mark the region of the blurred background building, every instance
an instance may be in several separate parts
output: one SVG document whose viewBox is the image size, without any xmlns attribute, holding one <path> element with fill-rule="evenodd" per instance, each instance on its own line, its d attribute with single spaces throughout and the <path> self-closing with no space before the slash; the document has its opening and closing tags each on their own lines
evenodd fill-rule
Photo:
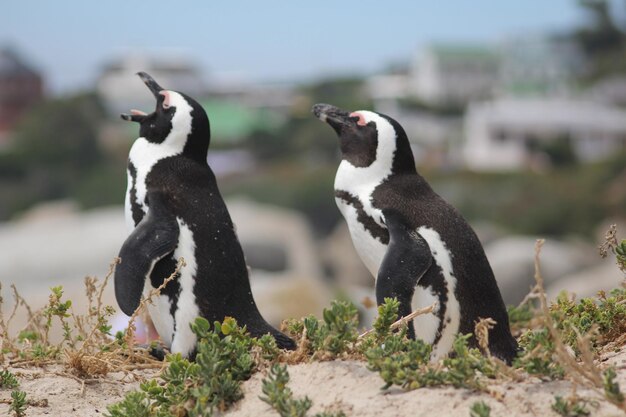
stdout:
<svg viewBox="0 0 626 417">
<path fill-rule="evenodd" d="M 24 60 L 14 49 L 6 47 L 0 49 L 0 147 L 5 145 L 8 141 L 10 135 L 14 130 L 21 118 L 39 102 L 43 97 L 43 80 L 40 74 L 28 64 Z"/>
<path fill-rule="evenodd" d="M 93 274 L 103 277 L 125 238 L 122 203 L 126 185 L 125 165 L 128 151 L 137 135 L 137 125 L 121 121 L 118 114 L 136 108 L 149 112 L 155 101 L 134 73 L 146 70 L 164 87 L 189 93 L 204 106 L 212 122 L 210 160 L 235 222 L 252 271 L 253 289 L 262 311 L 275 323 L 286 317 L 318 313 L 333 298 L 345 295 L 361 307 L 365 325 L 374 313 L 363 300 L 374 299 L 373 279 L 360 262 L 333 199 L 333 178 L 339 159 L 335 134 L 309 114 L 312 103 L 327 102 L 349 109 L 373 109 L 393 116 L 407 129 L 419 170 L 442 196 L 454 204 L 474 226 L 482 240 L 507 303 L 519 303 L 532 284 L 534 239 L 548 237 L 542 260 L 551 296 L 566 288 L 584 297 L 619 285 L 622 277 L 611 262 L 599 259 L 595 249 L 609 223 L 619 223 L 619 234 L 626 237 L 626 31 L 626 20 L 618 2 L 561 0 L 550 4 L 550 11 L 578 16 L 557 27 L 550 23 L 530 31 L 503 28 L 479 39 L 467 37 L 499 22 L 511 21 L 526 6 L 528 22 L 536 20 L 535 4 L 508 6 L 493 1 L 488 19 L 472 8 L 462 11 L 472 16 L 460 21 L 438 6 L 404 4 L 395 15 L 366 15 L 372 25 L 388 18 L 389 32 L 403 29 L 393 19 L 431 17 L 444 29 L 418 34 L 416 24 L 396 40 L 408 46 L 398 53 L 391 43 L 372 39 L 337 42 L 336 35 L 316 32 L 320 18 L 351 26 L 345 19 L 312 8 L 294 28 L 296 11 L 284 9 L 274 26 L 257 31 L 254 21 L 235 27 L 228 23 L 247 18 L 227 9 L 213 24 L 227 33 L 211 34 L 212 27 L 196 27 L 171 20 L 154 39 L 142 41 L 149 47 L 111 51 L 88 31 L 91 47 L 83 54 L 97 56 L 97 65 L 88 68 L 68 44 L 82 40 L 73 25 L 53 53 L 1 28 L 0 41 L 11 45 L 0 51 L 0 279 L 6 298 L 8 285 L 14 282 L 26 296 L 44 303 L 48 287 L 62 283 L 71 297 L 80 300 L 82 276 Z M 128 16 L 102 9 L 130 39 L 148 39 Z M 227 51 L 235 56 L 228 70 L 216 70 Z M 43 88 L 48 79 L 64 80 L 65 88 Z M 271 67 L 273 76 L 262 79 L 250 75 Z M 202 13 L 190 11 L 185 18 L 192 20 Z M 92 79 L 74 75 L 90 70 Z M 83 9 L 86 25 L 95 25 Z M 28 12 L 13 5 L 15 15 Z M 395 50 L 393 58 L 380 51 Z M 108 303 L 116 304 L 109 290 Z M 287 76 L 288 67 L 298 76 Z"/>
</svg>

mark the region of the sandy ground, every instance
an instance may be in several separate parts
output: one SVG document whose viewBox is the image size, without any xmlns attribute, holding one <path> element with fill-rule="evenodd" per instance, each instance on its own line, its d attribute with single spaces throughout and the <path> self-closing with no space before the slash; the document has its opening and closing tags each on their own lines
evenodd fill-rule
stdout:
<svg viewBox="0 0 626 417">
<path fill-rule="evenodd" d="M 308 396 L 313 402 L 309 415 L 325 411 L 335 411 L 342 410 L 348 416 L 372 417 L 413 416 L 469 416 L 469 408 L 476 401 L 485 401 L 491 408 L 491 416 L 559 416 L 550 408 L 555 395 L 567 396 L 571 394 L 572 384 L 565 381 L 543 382 L 537 379 L 520 383 L 513 382 L 494 386 L 494 391 L 501 394 L 502 399 L 498 400 L 491 395 L 465 389 L 443 388 L 421 389 L 407 392 L 397 388 L 382 391 L 383 382 L 378 375 L 367 370 L 364 363 L 349 361 L 336 361 L 289 366 L 290 380 L 288 385 L 296 397 Z M 245 399 L 234 406 L 226 415 L 232 417 L 277 416 L 270 406 L 260 400 L 262 374 L 258 373 L 244 384 Z M 593 416 L 622 416 L 622 412 L 614 406 L 604 403 L 598 408 L 589 408 Z M 626 352 L 610 360 L 621 369 L 619 380 L 622 387 L 626 387 Z M 591 390 L 577 388 L 578 395 L 587 398 L 598 398 Z"/>
<path fill-rule="evenodd" d="M 324 411 L 342 411 L 348 416 L 371 417 L 420 416 L 469 416 L 469 408 L 476 401 L 485 401 L 492 409 L 491 416 L 559 416 L 550 408 L 555 395 L 568 396 L 572 390 L 572 384 L 566 381 L 544 382 L 534 378 L 524 382 L 510 382 L 493 386 L 494 395 L 463 389 L 445 388 L 423 389 L 407 392 L 395 387 L 384 392 L 380 389 L 383 383 L 377 374 L 367 370 L 364 363 L 352 361 L 333 361 L 289 366 L 290 379 L 289 386 L 297 397 L 308 396 L 314 403 L 309 415 Z M 80 382 L 63 374 L 62 366 L 51 366 L 46 368 L 20 369 L 10 369 L 17 375 L 21 385 L 20 389 L 26 392 L 28 399 L 39 404 L 28 406 L 26 416 L 76 416 L 87 417 L 104 415 L 107 405 L 119 401 L 125 393 L 138 388 L 139 382 L 121 382 L 122 374 L 112 374 L 100 381 L 88 383 L 83 386 Z M 266 372 L 259 372 L 242 385 L 245 398 L 230 409 L 225 416 L 236 417 L 279 416 L 268 405 L 260 400 L 261 382 Z M 617 367 L 622 391 L 626 391 L 626 349 L 605 361 Z M 589 407 L 592 416 L 620 416 L 625 415 L 615 407 L 603 401 L 597 408 Z M 7 402 L 10 398 L 10 389 L 1 389 L 0 394 L 0 415 L 9 415 Z M 578 396 L 590 399 L 598 399 L 597 394 L 590 390 L 578 387 Z M 154 377 L 155 371 L 141 373 L 147 378 Z"/>
<path fill-rule="evenodd" d="M 139 388 L 139 382 L 124 382 L 130 379 L 119 373 L 113 373 L 98 381 L 89 382 L 83 385 L 80 381 L 68 376 L 61 365 L 53 365 L 43 368 L 7 368 L 16 375 L 20 383 L 19 389 L 26 392 L 28 400 L 30 404 L 26 411 L 26 417 L 45 416 L 63 417 L 68 416 L 86 417 L 103 416 L 106 411 L 106 406 L 122 399 L 126 393 Z M 11 399 L 11 389 L 0 389 L 0 416 L 13 416 L 9 411 L 9 406 L 5 401 Z M 141 375 L 146 378 L 151 378 L 158 375 L 158 371 L 142 371 Z"/>
</svg>

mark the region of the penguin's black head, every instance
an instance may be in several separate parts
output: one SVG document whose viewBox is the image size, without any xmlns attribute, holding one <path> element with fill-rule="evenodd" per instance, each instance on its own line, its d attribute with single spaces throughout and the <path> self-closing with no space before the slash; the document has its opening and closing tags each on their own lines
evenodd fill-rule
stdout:
<svg viewBox="0 0 626 417">
<path fill-rule="evenodd" d="M 180 147 L 182 154 L 205 161 L 210 139 L 210 129 L 208 117 L 200 104 L 190 97 L 182 93 L 163 89 L 151 76 L 144 72 L 139 72 L 138 75 L 150 90 L 157 101 L 155 111 L 149 114 L 142 111 L 133 109 L 129 114 L 121 114 L 122 119 L 140 123 L 140 136 L 150 142 L 156 144 L 165 144 L 176 147 Z"/>
<path fill-rule="evenodd" d="M 404 130 L 398 122 L 388 116 L 375 112 L 364 110 L 349 112 L 328 104 L 315 104 L 312 109 L 313 114 L 319 119 L 332 127 L 339 137 L 342 158 L 354 166 L 360 168 L 372 166 L 375 162 L 383 169 L 389 168 L 393 173 L 410 172 L 415 172 L 415 164 L 409 142 Z"/>
</svg>

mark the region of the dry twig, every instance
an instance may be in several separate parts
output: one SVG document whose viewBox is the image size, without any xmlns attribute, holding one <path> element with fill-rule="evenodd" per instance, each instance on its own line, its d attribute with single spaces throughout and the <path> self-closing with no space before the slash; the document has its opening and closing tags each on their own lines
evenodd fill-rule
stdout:
<svg viewBox="0 0 626 417">
<path fill-rule="evenodd" d="M 394 330 L 407 323 L 417 317 L 426 314 L 431 313 L 437 306 L 436 302 L 431 305 L 427 307 L 420 309 L 414 311 L 406 316 L 402 317 L 395 322 L 390 325 L 390 330 Z M 374 329 L 369 329 L 363 333 L 358 336 L 357 341 L 362 339 L 374 331 Z"/>
</svg>

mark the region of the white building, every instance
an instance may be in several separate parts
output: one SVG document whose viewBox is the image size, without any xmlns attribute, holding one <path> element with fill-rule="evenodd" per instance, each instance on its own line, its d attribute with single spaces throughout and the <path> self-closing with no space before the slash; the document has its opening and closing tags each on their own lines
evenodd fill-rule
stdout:
<svg viewBox="0 0 626 417">
<path fill-rule="evenodd" d="M 485 171 L 510 170 L 532 167 L 545 162 L 545 155 L 541 155 L 533 150 L 543 143 L 565 138 L 577 158 L 584 162 L 588 162 L 605 158 L 619 149 L 626 147 L 626 111 L 614 106 L 581 100 L 537 98 L 533 99 L 504 99 L 488 102 L 470 104 L 464 121 L 465 139 L 462 152 L 466 166 L 471 169 Z"/>
<path fill-rule="evenodd" d="M 412 87 L 412 95 L 425 102 L 435 104 L 464 104 L 470 101 L 488 98 L 493 94 L 498 79 L 499 65 L 499 57 L 495 49 L 489 46 L 458 45 L 450 44 L 436 44 L 424 47 L 417 56 L 411 69 L 410 76 Z"/>
</svg>

